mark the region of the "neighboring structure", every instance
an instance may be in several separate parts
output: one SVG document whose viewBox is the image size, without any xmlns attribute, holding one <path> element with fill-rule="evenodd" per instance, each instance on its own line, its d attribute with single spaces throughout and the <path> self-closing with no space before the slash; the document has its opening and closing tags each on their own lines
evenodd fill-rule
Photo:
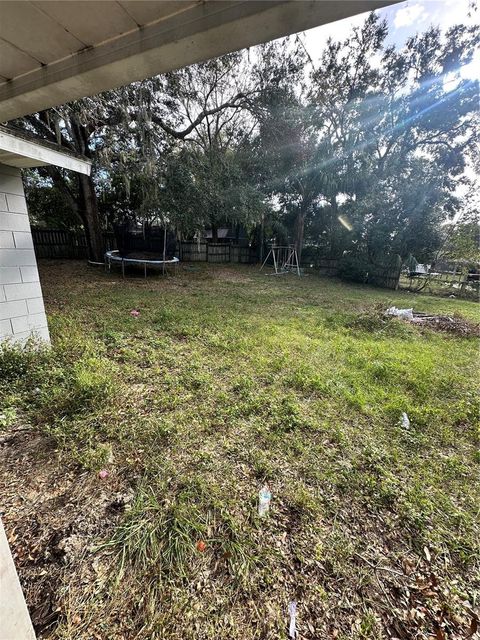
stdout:
<svg viewBox="0 0 480 640">
<path fill-rule="evenodd" d="M 89 174 L 91 165 L 88 160 L 79 158 L 52 145 L 45 145 L 29 139 L 24 134 L 20 136 L 0 126 L 0 340 L 7 338 L 16 341 L 23 341 L 32 336 L 49 341 L 49 336 L 42 294 L 21 175 L 21 168 L 51 164 L 83 173 Z"/>
<path fill-rule="evenodd" d="M 242 227 L 237 228 L 225 227 L 219 227 L 217 230 L 217 242 L 233 242 L 237 243 L 248 244 L 248 236 L 245 229 Z M 202 234 L 202 238 L 208 242 L 211 242 L 213 239 L 213 233 L 212 229 L 205 229 Z"/>
</svg>

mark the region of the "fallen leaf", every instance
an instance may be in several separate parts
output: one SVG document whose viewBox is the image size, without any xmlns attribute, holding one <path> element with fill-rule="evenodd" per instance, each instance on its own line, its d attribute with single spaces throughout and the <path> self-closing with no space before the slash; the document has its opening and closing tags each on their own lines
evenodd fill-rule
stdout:
<svg viewBox="0 0 480 640">
<path fill-rule="evenodd" d="M 424 552 L 427 562 L 430 562 L 431 560 L 431 555 L 429 549 L 425 546 L 423 550 L 424 550 Z"/>
<path fill-rule="evenodd" d="M 467 637 L 472 637 L 477 633 L 479 626 L 477 617 L 473 617 L 471 621 L 471 622 Z"/>
<path fill-rule="evenodd" d="M 402 562 L 402 564 L 404 571 L 407 576 L 411 574 L 412 573 L 414 569 L 414 565 L 406 558 L 404 558 Z"/>
<path fill-rule="evenodd" d="M 438 626 L 435 633 L 435 637 L 438 639 L 436 640 L 446 640 L 446 637 L 444 631 L 439 627 Z"/>
</svg>

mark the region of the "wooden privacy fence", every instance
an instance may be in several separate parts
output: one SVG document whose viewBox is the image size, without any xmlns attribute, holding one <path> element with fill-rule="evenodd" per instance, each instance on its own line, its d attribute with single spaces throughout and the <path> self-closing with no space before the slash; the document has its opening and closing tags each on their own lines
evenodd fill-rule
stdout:
<svg viewBox="0 0 480 640">
<path fill-rule="evenodd" d="M 53 229 L 32 228 L 33 241 L 37 258 L 82 259 L 88 257 L 87 245 L 84 232 Z M 228 243 L 178 242 L 176 253 L 181 261 L 199 261 L 215 263 L 240 263 L 247 264 L 257 262 L 255 250 L 248 246 L 239 246 Z M 105 249 L 110 250 L 116 248 L 114 233 L 109 233 L 104 234 Z"/>
<path fill-rule="evenodd" d="M 258 262 L 255 250 L 248 246 L 241 246 L 228 243 L 213 243 L 182 242 L 178 243 L 180 261 L 200 261 L 214 263 L 241 263 L 246 264 Z"/>
<path fill-rule="evenodd" d="M 338 260 L 336 259 L 326 258 L 317 260 L 314 264 L 314 268 L 322 275 L 332 277 L 337 275 L 338 271 Z M 304 261 L 302 258 L 302 266 L 309 266 L 308 260 Z"/>
<path fill-rule="evenodd" d="M 388 263 L 380 265 L 375 265 L 368 274 L 368 283 L 379 287 L 397 290 L 399 285 L 402 262 L 400 256 L 394 256 Z"/>
<path fill-rule="evenodd" d="M 88 258 L 87 244 L 84 232 L 80 231 L 73 231 L 57 229 L 50 229 L 32 228 L 32 236 L 37 258 L 52 258 L 75 259 Z"/>
<path fill-rule="evenodd" d="M 176 255 L 184 262 L 194 261 L 214 263 L 231 263 L 250 264 L 258 262 L 258 257 L 254 248 L 248 246 L 238 245 L 231 243 L 177 242 Z M 84 259 L 88 257 L 87 245 L 84 232 L 53 229 L 32 228 L 33 241 L 37 258 Z M 375 265 L 370 265 L 365 281 L 375 286 L 393 289 L 397 289 L 399 283 L 401 264 L 400 256 L 396 256 L 387 260 L 387 264 Z M 313 264 L 314 269 L 322 275 L 333 276 L 337 275 L 340 260 L 318 257 L 312 257 L 307 254 L 302 260 L 302 266 L 308 267 Z M 105 246 L 107 250 L 116 248 L 114 233 L 109 232 L 104 234 Z"/>
</svg>

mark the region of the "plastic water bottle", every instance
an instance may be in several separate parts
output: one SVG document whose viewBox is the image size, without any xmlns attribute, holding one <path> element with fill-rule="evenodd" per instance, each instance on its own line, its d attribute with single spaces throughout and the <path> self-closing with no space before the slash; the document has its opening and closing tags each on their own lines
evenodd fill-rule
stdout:
<svg viewBox="0 0 480 640">
<path fill-rule="evenodd" d="M 271 493 L 267 484 L 259 491 L 259 498 L 258 513 L 260 517 L 264 517 L 268 513 L 271 499 Z"/>
<path fill-rule="evenodd" d="M 297 605 L 296 601 L 291 601 L 288 606 L 288 609 L 290 617 L 289 630 L 289 638 L 294 639 L 296 638 L 296 621 Z"/>
<path fill-rule="evenodd" d="M 405 429 L 409 429 L 410 427 L 410 421 L 408 416 L 407 413 L 403 412 L 402 414 L 401 421 L 401 426 Z"/>
</svg>

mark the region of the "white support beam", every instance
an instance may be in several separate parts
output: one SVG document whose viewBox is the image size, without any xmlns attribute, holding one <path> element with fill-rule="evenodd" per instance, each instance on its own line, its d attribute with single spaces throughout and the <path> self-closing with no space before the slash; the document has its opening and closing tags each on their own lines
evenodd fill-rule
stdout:
<svg viewBox="0 0 480 640">
<path fill-rule="evenodd" d="M 0 127 L 0 163 L 13 167 L 22 168 L 49 165 L 54 165 L 80 173 L 90 175 L 91 169 L 91 161 L 76 156 L 62 150 L 49 147 L 44 144 L 31 141 L 24 137 Z"/>
</svg>

